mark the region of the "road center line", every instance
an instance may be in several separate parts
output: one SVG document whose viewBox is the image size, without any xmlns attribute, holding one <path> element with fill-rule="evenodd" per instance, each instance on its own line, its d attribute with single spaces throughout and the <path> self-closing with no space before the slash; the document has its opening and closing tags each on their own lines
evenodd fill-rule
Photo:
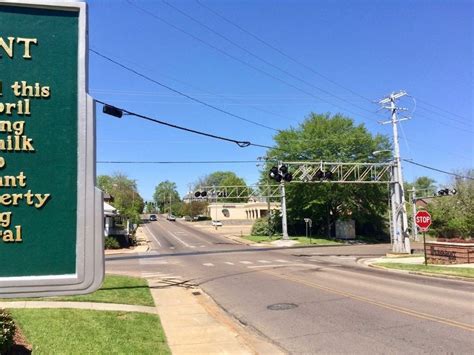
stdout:
<svg viewBox="0 0 474 355">
<path fill-rule="evenodd" d="M 467 324 L 429 314 L 398 306 L 374 300 L 361 296 L 320 285 L 312 282 L 289 276 L 279 274 L 270 270 L 264 270 L 263 272 L 279 278 L 298 283 L 317 289 L 336 294 L 377 306 L 388 309 L 414 317 L 432 321 L 469 331 L 474 332 L 474 325 Z"/>
</svg>

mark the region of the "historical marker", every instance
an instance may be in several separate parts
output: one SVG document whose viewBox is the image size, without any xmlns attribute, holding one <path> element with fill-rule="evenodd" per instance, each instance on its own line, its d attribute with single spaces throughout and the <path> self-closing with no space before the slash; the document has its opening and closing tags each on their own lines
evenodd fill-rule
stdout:
<svg viewBox="0 0 474 355">
<path fill-rule="evenodd" d="M 87 94 L 87 67 L 86 4 L 81 2 L 17 1 L 0 1 L 0 297 L 74 294 L 91 292 L 101 285 L 104 270 L 102 194 L 95 187 L 95 119 L 93 101 Z"/>
</svg>

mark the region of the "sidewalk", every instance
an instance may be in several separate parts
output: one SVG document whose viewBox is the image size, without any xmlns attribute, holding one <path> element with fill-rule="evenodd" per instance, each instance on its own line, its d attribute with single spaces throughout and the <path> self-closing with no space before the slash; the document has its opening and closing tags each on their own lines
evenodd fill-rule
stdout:
<svg viewBox="0 0 474 355">
<path fill-rule="evenodd" d="M 105 251 L 105 255 L 129 254 L 130 253 L 140 253 L 148 251 L 150 242 L 147 237 L 145 233 L 144 228 L 143 226 L 139 226 L 137 229 L 136 234 L 137 245 L 133 247 L 129 248 L 117 249 L 106 249 Z"/>
</svg>

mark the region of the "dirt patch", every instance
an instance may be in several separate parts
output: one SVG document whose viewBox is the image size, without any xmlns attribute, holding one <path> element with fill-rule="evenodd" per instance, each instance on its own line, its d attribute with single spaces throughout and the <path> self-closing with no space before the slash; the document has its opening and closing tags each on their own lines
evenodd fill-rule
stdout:
<svg viewBox="0 0 474 355">
<path fill-rule="evenodd" d="M 7 355 L 18 355 L 31 354 L 32 352 L 32 346 L 28 341 L 22 332 L 18 325 L 16 327 L 16 331 L 14 337 L 14 343 L 12 347 L 6 354 Z"/>
</svg>

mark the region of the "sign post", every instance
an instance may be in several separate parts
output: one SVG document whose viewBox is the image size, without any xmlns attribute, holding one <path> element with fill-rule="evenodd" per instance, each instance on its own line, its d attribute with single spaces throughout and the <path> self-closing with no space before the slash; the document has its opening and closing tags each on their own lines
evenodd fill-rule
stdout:
<svg viewBox="0 0 474 355">
<path fill-rule="evenodd" d="M 425 237 L 425 233 L 429 228 L 431 224 L 431 215 L 426 211 L 418 211 L 415 216 L 415 222 L 418 227 L 423 233 L 424 258 L 425 267 L 427 264 L 426 241 Z"/>
<path fill-rule="evenodd" d="M 311 240 L 312 234 L 312 220 L 309 218 L 304 218 L 304 219 L 306 226 L 306 236 L 308 239 L 308 226 L 309 228 L 309 236 L 310 244 L 312 244 L 312 238 Z"/>
<path fill-rule="evenodd" d="M 79 294 L 95 291 L 101 285 L 104 271 L 102 193 L 95 188 L 95 119 L 94 102 L 87 94 L 87 37 L 86 4 L 82 2 L 31 0 L 5 0 L 0 3 L 0 297 L 22 297 Z"/>
</svg>

